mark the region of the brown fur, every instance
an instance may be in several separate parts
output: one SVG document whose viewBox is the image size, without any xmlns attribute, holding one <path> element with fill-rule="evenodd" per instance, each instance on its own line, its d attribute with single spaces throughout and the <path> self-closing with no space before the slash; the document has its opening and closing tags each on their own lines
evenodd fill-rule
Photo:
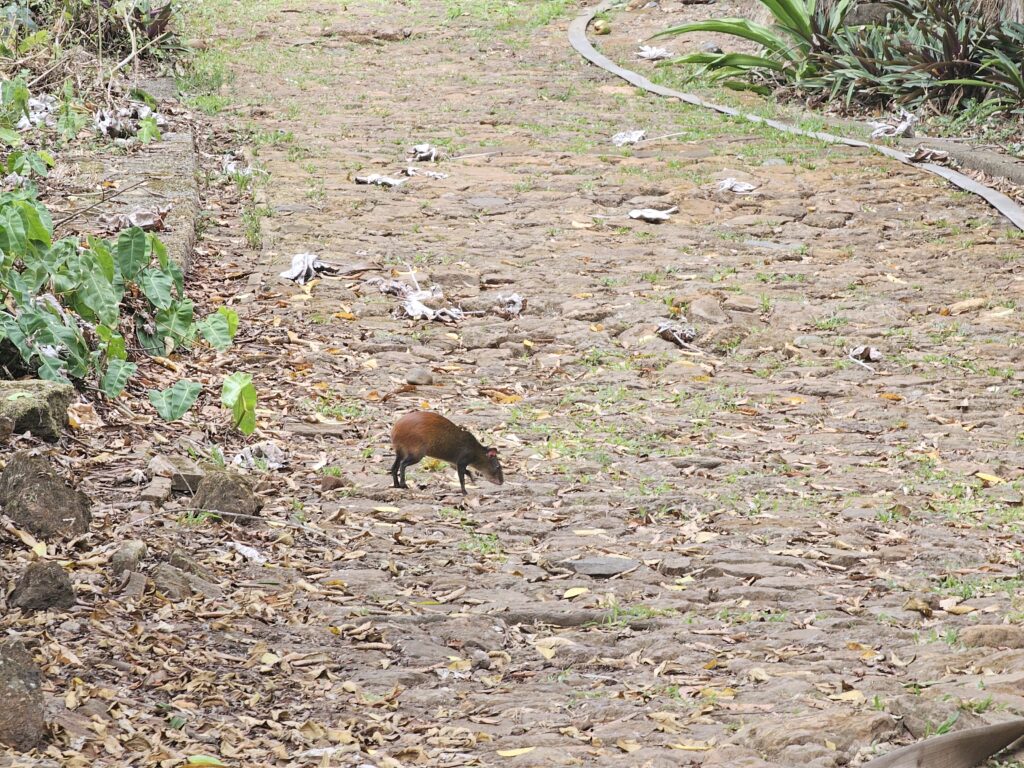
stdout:
<svg viewBox="0 0 1024 768">
<path fill-rule="evenodd" d="M 418 462 L 427 456 L 451 463 L 457 468 L 463 493 L 465 489 L 464 475 L 468 475 L 467 467 L 473 467 L 491 482 L 499 485 L 503 484 L 503 473 L 495 449 L 482 446 L 470 432 L 438 414 L 429 412 L 413 412 L 401 417 L 393 427 L 391 437 L 396 456 L 392 471 L 395 487 L 405 487 L 405 468 Z"/>
</svg>

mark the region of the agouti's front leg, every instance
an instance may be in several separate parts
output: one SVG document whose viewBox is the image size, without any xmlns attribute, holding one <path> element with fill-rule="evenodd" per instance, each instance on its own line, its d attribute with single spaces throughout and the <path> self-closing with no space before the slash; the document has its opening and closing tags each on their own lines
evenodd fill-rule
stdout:
<svg viewBox="0 0 1024 768">
<path fill-rule="evenodd" d="M 460 463 L 461 464 L 457 464 L 457 470 L 460 482 L 462 495 L 466 495 L 467 493 L 465 485 L 465 478 L 470 475 L 467 466 L 469 465 Z"/>
</svg>

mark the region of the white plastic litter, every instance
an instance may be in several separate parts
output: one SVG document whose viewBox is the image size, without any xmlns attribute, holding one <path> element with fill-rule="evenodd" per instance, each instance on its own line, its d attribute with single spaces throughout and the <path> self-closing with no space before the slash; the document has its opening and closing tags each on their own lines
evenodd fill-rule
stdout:
<svg viewBox="0 0 1024 768">
<path fill-rule="evenodd" d="M 636 55 L 638 58 L 650 61 L 657 61 L 671 58 L 674 54 L 667 49 L 660 47 L 641 45 Z"/>
<path fill-rule="evenodd" d="M 919 118 L 902 108 L 899 117 L 895 116 L 886 121 L 868 121 L 873 130 L 871 134 L 872 139 L 895 137 L 909 138 L 913 136 L 913 127 Z"/>
<path fill-rule="evenodd" d="M 248 560 L 257 564 L 262 565 L 268 562 L 266 557 L 254 548 L 240 543 L 236 541 L 231 541 L 232 547 L 240 554 Z"/>
<path fill-rule="evenodd" d="M 300 253 L 293 256 L 290 268 L 279 275 L 284 278 L 293 281 L 300 285 L 303 285 L 321 274 L 336 274 L 339 268 L 321 261 L 316 254 L 308 253 Z"/>
<path fill-rule="evenodd" d="M 751 194 L 758 186 L 747 182 L 743 182 L 731 177 L 729 177 L 719 182 L 717 186 L 719 191 L 730 191 L 736 194 Z"/>
<path fill-rule="evenodd" d="M 27 101 L 28 114 L 21 117 L 16 125 L 17 131 L 24 131 L 39 126 L 41 123 L 53 128 L 56 124 L 56 120 L 53 114 L 57 110 L 58 100 L 53 95 L 44 94 L 38 97 L 32 97 Z"/>
<path fill-rule="evenodd" d="M 423 143 L 414 146 L 407 151 L 413 161 L 426 162 L 436 162 L 442 159 L 442 152 L 437 148 L 427 143 Z"/>
<path fill-rule="evenodd" d="M 642 140 L 646 137 L 646 130 L 633 130 L 631 131 L 626 131 L 615 134 L 611 139 L 612 143 L 618 147 L 635 144 Z"/>
<path fill-rule="evenodd" d="M 390 188 L 394 188 L 402 185 L 407 179 L 398 179 L 375 173 L 364 176 L 356 176 L 354 181 L 358 184 L 375 185 Z"/>
<path fill-rule="evenodd" d="M 410 177 L 415 176 L 423 176 L 434 179 L 444 179 L 448 178 L 449 174 L 441 172 L 425 170 L 419 170 L 409 165 L 403 172 L 405 175 Z"/>
<path fill-rule="evenodd" d="M 238 466 L 248 469 L 264 468 L 272 470 L 280 469 L 287 465 L 288 461 L 286 454 L 278 445 L 270 441 L 263 441 L 243 449 L 235 458 L 232 463 Z"/>
<path fill-rule="evenodd" d="M 640 220 L 651 223 L 661 223 L 669 220 L 672 214 L 678 212 L 678 207 L 673 207 L 667 210 L 645 209 L 635 209 L 629 212 L 629 218 Z"/>
</svg>

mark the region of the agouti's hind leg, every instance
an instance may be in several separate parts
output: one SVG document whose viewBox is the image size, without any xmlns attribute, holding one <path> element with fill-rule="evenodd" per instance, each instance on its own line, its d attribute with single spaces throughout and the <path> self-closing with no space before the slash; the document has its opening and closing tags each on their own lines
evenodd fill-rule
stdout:
<svg viewBox="0 0 1024 768">
<path fill-rule="evenodd" d="M 397 454 L 395 460 L 391 468 L 391 473 L 393 480 L 393 487 L 398 488 L 403 487 L 399 480 L 399 471 L 402 459 Z"/>
<path fill-rule="evenodd" d="M 465 479 L 469 474 L 469 472 L 466 464 L 461 464 L 462 463 L 456 465 L 461 488 L 462 494 L 466 495 Z"/>
<path fill-rule="evenodd" d="M 422 458 L 422 456 L 406 456 L 401 458 L 398 468 L 400 483 L 399 487 L 404 488 L 408 488 L 406 481 L 406 468 L 419 462 Z"/>
</svg>

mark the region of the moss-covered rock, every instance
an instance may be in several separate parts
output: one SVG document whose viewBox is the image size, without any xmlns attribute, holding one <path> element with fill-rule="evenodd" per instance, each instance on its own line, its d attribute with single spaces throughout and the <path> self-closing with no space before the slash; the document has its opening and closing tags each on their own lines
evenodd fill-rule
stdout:
<svg viewBox="0 0 1024 768">
<path fill-rule="evenodd" d="M 226 519 L 245 524 L 250 517 L 257 516 L 262 505 L 246 478 L 238 474 L 223 470 L 207 471 L 200 481 L 192 506 L 196 510 L 206 510 L 222 514 Z"/>
<path fill-rule="evenodd" d="M 0 421 L 9 419 L 16 434 L 28 431 L 39 438 L 52 442 L 58 440 L 67 423 L 67 411 L 75 395 L 75 391 L 71 384 L 40 380 L 29 379 L 14 381 L 0 381 Z"/>
</svg>

